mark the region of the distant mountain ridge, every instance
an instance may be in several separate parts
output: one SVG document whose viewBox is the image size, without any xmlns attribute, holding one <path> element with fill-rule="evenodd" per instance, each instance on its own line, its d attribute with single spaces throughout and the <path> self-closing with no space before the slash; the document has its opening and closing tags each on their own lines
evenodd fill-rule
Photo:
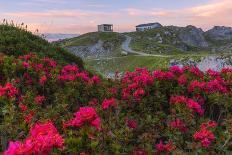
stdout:
<svg viewBox="0 0 232 155">
<path fill-rule="evenodd" d="M 192 25 L 189 25 L 185 27 L 171 26 L 162 26 L 160 23 L 160 27 L 140 32 L 116 33 L 101 33 L 97 32 L 89 33 L 73 38 L 61 40 L 56 42 L 73 53 L 83 58 L 88 57 L 109 57 L 120 56 L 120 44 L 122 44 L 125 37 L 127 35 L 131 37 L 130 47 L 135 51 L 139 51 L 150 54 L 171 54 L 191 52 L 207 52 L 211 53 L 220 52 L 232 52 L 232 28 L 223 26 L 216 26 L 209 30 L 205 31 Z"/>
<path fill-rule="evenodd" d="M 48 41 L 51 42 L 60 40 L 76 37 L 80 35 L 78 34 L 69 34 L 55 33 L 45 33 L 41 35 L 43 36 L 42 37 Z"/>
</svg>

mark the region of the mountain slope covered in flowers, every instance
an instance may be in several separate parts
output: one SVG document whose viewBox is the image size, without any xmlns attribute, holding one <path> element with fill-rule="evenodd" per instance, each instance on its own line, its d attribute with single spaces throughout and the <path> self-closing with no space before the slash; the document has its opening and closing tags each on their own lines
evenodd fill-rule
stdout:
<svg viewBox="0 0 232 155">
<path fill-rule="evenodd" d="M 232 119 L 231 115 L 232 109 L 232 96 L 231 92 L 232 76 L 232 70 L 226 68 L 219 72 L 210 70 L 205 73 L 194 67 L 172 67 L 168 69 L 150 71 L 144 68 L 137 69 L 132 72 L 128 72 L 119 79 L 115 74 L 115 80 L 102 79 L 96 75 L 92 75 L 73 64 L 62 66 L 52 59 L 47 57 L 41 58 L 32 53 L 18 57 L 4 56 L 0 59 L 0 150 L 4 155 L 33 154 L 133 154 L 156 154 L 161 153 L 186 154 L 190 153 L 203 154 L 217 154 L 232 153 Z"/>
</svg>

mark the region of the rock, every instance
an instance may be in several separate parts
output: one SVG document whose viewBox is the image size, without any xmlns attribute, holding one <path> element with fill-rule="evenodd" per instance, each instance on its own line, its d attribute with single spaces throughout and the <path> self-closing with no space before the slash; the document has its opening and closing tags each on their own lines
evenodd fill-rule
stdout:
<svg viewBox="0 0 232 155">
<path fill-rule="evenodd" d="M 186 28 L 181 28 L 179 31 L 179 38 L 180 38 L 182 42 L 186 43 L 188 45 L 198 47 L 208 47 L 208 44 L 204 37 L 204 31 L 202 29 L 198 28 L 197 28 L 194 26 L 188 25 L 190 26 L 184 27 Z"/>
<path fill-rule="evenodd" d="M 218 40 L 232 40 L 232 27 L 218 26 L 214 26 L 214 27 L 206 32 L 205 31 L 205 35 L 209 37 L 209 39 L 217 41 Z"/>
</svg>

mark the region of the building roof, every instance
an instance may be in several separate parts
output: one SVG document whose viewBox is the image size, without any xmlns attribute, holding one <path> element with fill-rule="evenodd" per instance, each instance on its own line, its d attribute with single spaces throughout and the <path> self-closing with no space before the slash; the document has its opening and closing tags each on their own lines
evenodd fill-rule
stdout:
<svg viewBox="0 0 232 155">
<path fill-rule="evenodd" d="M 109 26 L 113 26 L 113 24 L 101 24 L 99 25 Z"/>
<path fill-rule="evenodd" d="M 159 23 L 157 22 L 155 23 L 150 23 L 137 25 L 136 27 L 143 27 L 147 26 L 158 25 L 163 26 Z"/>
</svg>

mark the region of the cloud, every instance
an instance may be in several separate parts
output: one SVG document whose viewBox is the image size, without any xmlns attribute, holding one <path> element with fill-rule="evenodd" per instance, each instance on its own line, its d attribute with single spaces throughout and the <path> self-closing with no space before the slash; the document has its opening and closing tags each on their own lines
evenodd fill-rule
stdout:
<svg viewBox="0 0 232 155">
<path fill-rule="evenodd" d="M 191 7 L 184 8 L 176 10 L 169 10 L 157 8 L 149 9 L 127 8 L 115 11 L 107 12 L 102 9 L 102 11 L 78 10 L 52 10 L 40 12 L 9 12 L 0 15 L 9 19 L 14 19 L 17 21 L 22 21 L 28 24 L 31 29 L 39 28 L 43 32 L 54 32 L 77 33 L 85 33 L 89 31 L 96 31 L 96 25 L 103 23 L 110 23 L 114 24 L 114 30 L 122 32 L 135 30 L 134 26 L 142 23 L 151 22 L 159 22 L 164 25 L 170 25 L 185 26 L 190 24 L 204 29 L 208 29 L 215 25 L 219 25 L 232 26 L 232 18 L 231 14 L 232 10 L 232 0 L 212 0 L 211 3 L 199 6 Z M 104 5 L 101 6 L 101 4 L 94 6 L 96 4 L 89 4 L 93 7 L 104 7 Z M 56 0 L 48 0 L 52 2 Z M 43 0 L 35 0 L 38 1 L 45 1 Z M 64 0 L 60 0 L 61 2 Z"/>
<path fill-rule="evenodd" d="M 108 5 L 102 4 L 97 4 L 91 3 L 93 4 L 88 4 L 87 7 L 100 8 L 104 8 L 108 7 Z"/>
<path fill-rule="evenodd" d="M 57 3 L 62 4 L 64 4 L 69 3 L 65 0 L 29 0 L 27 1 L 22 1 L 18 4 L 24 6 L 41 6 L 49 4 L 47 3 L 54 4 L 59 4 Z"/>
</svg>

